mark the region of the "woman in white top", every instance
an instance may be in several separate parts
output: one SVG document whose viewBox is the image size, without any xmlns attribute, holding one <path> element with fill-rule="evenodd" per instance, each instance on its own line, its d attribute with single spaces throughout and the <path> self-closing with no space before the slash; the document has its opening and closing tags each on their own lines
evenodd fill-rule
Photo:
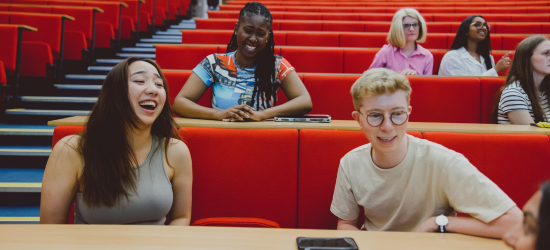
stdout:
<svg viewBox="0 0 550 250">
<path fill-rule="evenodd" d="M 550 110 L 548 106 L 548 95 L 550 91 L 550 41 L 547 37 L 535 36 L 524 39 L 517 47 L 513 62 L 499 101 L 498 108 L 496 104 L 494 115 L 498 113 L 498 123 L 503 124 L 528 124 L 536 122 L 548 122 L 550 117 Z"/>
<path fill-rule="evenodd" d="M 460 25 L 451 48 L 444 56 L 440 64 L 439 75 L 466 76 L 497 76 L 500 71 L 510 66 L 511 60 L 508 56 L 510 52 L 506 54 L 495 64 L 494 60 L 491 54 L 490 41 L 490 26 L 487 24 L 482 16 L 477 15 L 466 18 Z"/>
</svg>

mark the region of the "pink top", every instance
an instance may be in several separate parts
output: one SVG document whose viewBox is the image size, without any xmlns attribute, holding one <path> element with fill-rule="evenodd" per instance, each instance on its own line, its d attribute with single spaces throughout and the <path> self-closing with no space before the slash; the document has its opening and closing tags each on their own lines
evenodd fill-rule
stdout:
<svg viewBox="0 0 550 250">
<path fill-rule="evenodd" d="M 408 58 L 405 54 L 401 49 L 390 44 L 385 44 L 376 55 L 369 69 L 374 68 L 385 68 L 390 69 L 397 72 L 400 72 L 405 69 L 412 69 L 416 71 L 417 75 L 432 75 L 433 67 L 433 56 L 430 51 L 429 51 L 418 44 L 416 49 Z"/>
</svg>

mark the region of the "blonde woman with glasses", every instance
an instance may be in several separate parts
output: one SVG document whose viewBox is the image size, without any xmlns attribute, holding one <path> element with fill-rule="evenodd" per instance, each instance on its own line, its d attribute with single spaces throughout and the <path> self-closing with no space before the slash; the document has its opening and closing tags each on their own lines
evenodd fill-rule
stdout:
<svg viewBox="0 0 550 250">
<path fill-rule="evenodd" d="M 393 18 L 391 27 L 387 38 L 388 44 L 383 46 L 381 50 L 376 55 L 369 69 L 376 68 L 386 68 L 405 75 L 432 75 L 433 67 L 433 57 L 432 53 L 418 44 L 419 43 L 425 42 L 427 33 L 426 22 L 419 12 L 411 8 L 403 8 L 396 12 Z"/>
</svg>

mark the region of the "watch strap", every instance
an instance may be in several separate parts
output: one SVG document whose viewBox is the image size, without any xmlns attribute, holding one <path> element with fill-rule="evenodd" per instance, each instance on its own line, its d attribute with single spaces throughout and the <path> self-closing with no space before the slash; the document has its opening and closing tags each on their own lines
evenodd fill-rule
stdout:
<svg viewBox="0 0 550 250">
<path fill-rule="evenodd" d="M 446 226 L 444 225 L 439 225 L 438 228 L 439 226 L 439 231 L 442 233 L 446 233 L 447 231 L 446 230 Z"/>
</svg>

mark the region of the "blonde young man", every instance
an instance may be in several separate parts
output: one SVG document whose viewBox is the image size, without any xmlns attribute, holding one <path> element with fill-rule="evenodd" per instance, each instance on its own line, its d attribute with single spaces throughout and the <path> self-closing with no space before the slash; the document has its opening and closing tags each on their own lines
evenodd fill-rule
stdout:
<svg viewBox="0 0 550 250">
<path fill-rule="evenodd" d="M 378 231 L 453 232 L 486 237 L 500 238 L 507 229 L 522 219 L 522 213 L 512 200 L 490 180 L 478 171 L 463 155 L 432 142 L 406 135 L 408 118 L 412 110 L 410 103 L 411 87 L 406 77 L 388 69 L 372 69 L 365 72 L 353 85 L 351 91 L 355 108 L 352 115 L 363 131 L 370 143 L 352 150 L 341 159 L 331 208 L 331 212 L 339 218 L 337 229 L 344 230 L 360 230 L 356 227 L 360 206 L 364 206 L 365 216 L 364 229 Z M 455 217 L 456 212 L 471 214 L 471 217 Z"/>
</svg>

